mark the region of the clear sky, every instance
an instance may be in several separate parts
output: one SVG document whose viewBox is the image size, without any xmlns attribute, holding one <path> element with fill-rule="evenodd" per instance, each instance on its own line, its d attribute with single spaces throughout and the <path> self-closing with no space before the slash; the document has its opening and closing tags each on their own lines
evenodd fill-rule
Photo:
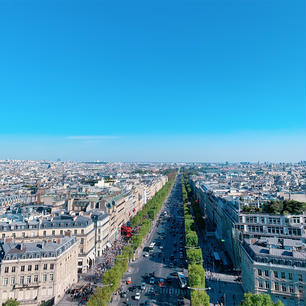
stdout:
<svg viewBox="0 0 306 306">
<path fill-rule="evenodd" d="M 305 47 L 306 43 L 305 0 L 299 0 L 145 0 L 80 1 L 76 0 L 1 0 L 0 8 L 0 158 L 29 159 L 44 159 L 146 161 L 297 161 L 306 159 Z"/>
</svg>

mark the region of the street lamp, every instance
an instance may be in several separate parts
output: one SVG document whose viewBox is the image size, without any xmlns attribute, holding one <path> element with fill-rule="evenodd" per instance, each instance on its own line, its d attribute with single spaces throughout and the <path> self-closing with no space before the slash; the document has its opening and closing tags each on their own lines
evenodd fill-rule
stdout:
<svg viewBox="0 0 306 306">
<path fill-rule="evenodd" d="M 185 246 L 186 249 L 200 249 L 200 247 L 189 247 Z"/>
<path fill-rule="evenodd" d="M 191 259 L 190 263 L 192 264 L 197 263 L 203 263 L 204 261 L 205 260 L 197 261 L 192 261 Z M 188 260 L 184 260 L 187 262 L 188 264 Z"/>
<path fill-rule="evenodd" d="M 187 289 L 201 291 L 206 291 L 211 290 L 211 287 L 203 288 L 197 288 L 191 287 L 187 287 Z"/>
</svg>

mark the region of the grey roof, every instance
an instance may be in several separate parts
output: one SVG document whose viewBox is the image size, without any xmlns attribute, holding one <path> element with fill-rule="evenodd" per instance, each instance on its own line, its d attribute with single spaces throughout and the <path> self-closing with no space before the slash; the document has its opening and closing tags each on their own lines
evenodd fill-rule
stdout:
<svg viewBox="0 0 306 306">
<path fill-rule="evenodd" d="M 2 261 L 6 260 L 27 259 L 39 258 L 43 257 L 45 258 L 52 257 L 56 257 L 63 253 L 64 251 L 68 249 L 77 242 L 76 237 L 69 237 L 67 236 L 60 239 L 56 239 L 51 242 L 37 242 L 25 243 L 9 242 L 5 243 L 1 242 L 0 247 L 1 245 L 1 255 Z"/>
</svg>

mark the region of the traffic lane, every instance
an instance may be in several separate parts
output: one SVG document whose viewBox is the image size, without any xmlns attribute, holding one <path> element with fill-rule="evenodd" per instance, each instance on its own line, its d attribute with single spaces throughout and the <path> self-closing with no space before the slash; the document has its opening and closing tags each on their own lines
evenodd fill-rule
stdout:
<svg viewBox="0 0 306 306">
<path fill-rule="evenodd" d="M 175 270 L 175 268 L 171 268 L 167 267 L 164 263 L 151 259 L 149 260 L 150 264 L 146 261 L 147 258 L 142 257 L 139 261 L 137 265 L 139 268 L 137 272 L 133 274 L 134 281 L 132 282 L 134 286 L 140 286 L 142 281 L 144 280 L 143 275 L 146 273 L 152 273 L 152 267 L 154 271 L 158 271 L 158 276 L 163 278 L 167 278 L 169 274 Z M 179 239 L 178 234 L 174 237 L 167 234 L 166 239 L 162 239 L 164 246 L 163 252 L 166 256 L 170 257 L 170 253 L 173 252 L 174 245 L 174 241 L 178 241 Z M 168 222 L 161 222 L 159 226 L 154 227 L 152 234 L 151 239 L 148 240 L 148 244 L 150 243 L 159 237 L 158 232 L 162 227 L 166 232 L 168 226 Z M 144 294 L 141 294 L 139 302 L 135 300 L 136 305 L 144 302 L 149 297 Z M 132 297 L 136 297 L 135 296 L 136 291 L 134 290 L 128 293 L 129 301 L 133 301 Z M 166 297 L 166 301 L 170 299 L 171 301 L 171 297 Z M 172 246 L 172 250 L 168 248 Z M 152 300 L 152 297 L 149 299 Z"/>
</svg>

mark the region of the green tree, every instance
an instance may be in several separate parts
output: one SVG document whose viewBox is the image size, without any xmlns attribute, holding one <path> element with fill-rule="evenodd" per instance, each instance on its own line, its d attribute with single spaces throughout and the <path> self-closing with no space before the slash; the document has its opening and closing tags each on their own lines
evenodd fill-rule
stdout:
<svg viewBox="0 0 306 306">
<path fill-rule="evenodd" d="M 198 245 L 198 237 L 196 233 L 197 232 L 191 231 L 190 231 L 186 233 L 186 246 L 189 247 L 197 247 Z"/>
<path fill-rule="evenodd" d="M 203 266 L 200 264 L 190 264 L 189 266 L 188 264 L 189 283 L 191 287 L 205 288 L 205 272 Z"/>
<path fill-rule="evenodd" d="M 191 302 L 192 306 L 209 306 L 209 297 L 205 290 L 192 290 L 191 293 Z"/>
<path fill-rule="evenodd" d="M 9 298 L 11 299 L 8 299 L 5 303 L 4 301 L 3 306 L 18 306 L 21 304 L 15 299 Z"/>
<path fill-rule="evenodd" d="M 198 263 L 202 263 L 203 259 L 202 257 L 202 253 L 201 249 L 187 249 L 187 259 L 189 264 Z"/>
<path fill-rule="evenodd" d="M 278 300 L 275 304 L 272 300 L 269 294 L 258 294 L 246 293 L 244 294 L 244 298 L 242 301 L 240 305 L 243 306 L 283 306 L 283 303 L 280 301 Z"/>
</svg>

